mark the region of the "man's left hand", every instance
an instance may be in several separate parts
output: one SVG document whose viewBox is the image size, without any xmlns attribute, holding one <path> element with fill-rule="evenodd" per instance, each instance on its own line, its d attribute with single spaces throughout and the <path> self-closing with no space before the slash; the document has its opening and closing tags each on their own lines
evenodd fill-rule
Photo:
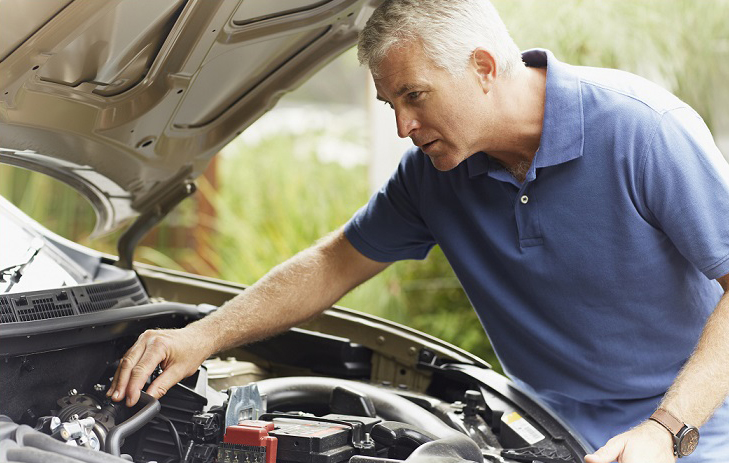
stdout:
<svg viewBox="0 0 729 463">
<path fill-rule="evenodd" d="M 586 463 L 611 463 L 616 461 L 620 463 L 676 463 L 676 458 L 673 453 L 673 443 L 670 433 L 658 423 L 648 420 L 634 428 L 611 439 L 595 453 L 585 457 Z"/>
</svg>

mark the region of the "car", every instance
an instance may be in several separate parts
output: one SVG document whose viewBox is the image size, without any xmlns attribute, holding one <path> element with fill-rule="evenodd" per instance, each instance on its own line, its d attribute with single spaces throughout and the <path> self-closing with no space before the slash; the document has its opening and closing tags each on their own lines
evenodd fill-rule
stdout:
<svg viewBox="0 0 729 463">
<path fill-rule="evenodd" d="M 91 202 L 98 219 L 95 234 L 126 227 L 118 242 L 118 256 L 109 256 L 60 237 L 4 199 L 0 201 L 0 366 L 0 461 L 137 462 L 250 462 L 394 463 L 399 461 L 580 462 L 591 449 L 577 433 L 539 401 L 476 356 L 436 338 L 388 320 L 341 307 L 332 307 L 319 317 L 272 338 L 221 353 L 158 400 L 146 395 L 132 408 L 108 400 L 105 395 L 121 356 L 147 328 L 178 328 L 207 315 L 245 289 L 244 285 L 134 262 L 134 250 L 141 238 L 181 201 L 195 192 L 195 182 L 218 151 L 275 104 L 277 99 L 355 43 L 357 34 L 378 2 L 359 0 L 165 0 L 45 0 L 41 2 L 3 1 L 4 39 L 0 47 L 0 161 L 46 174 L 72 186 Z"/>
</svg>

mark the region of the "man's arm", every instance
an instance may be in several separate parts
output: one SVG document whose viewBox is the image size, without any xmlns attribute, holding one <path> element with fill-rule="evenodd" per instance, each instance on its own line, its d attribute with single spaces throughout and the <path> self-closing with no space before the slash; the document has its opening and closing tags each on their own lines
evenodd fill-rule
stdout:
<svg viewBox="0 0 729 463">
<path fill-rule="evenodd" d="M 204 360 L 214 353 L 237 345 L 262 339 L 301 323 L 328 308 L 350 290 L 385 269 L 390 264 L 373 261 L 356 250 L 340 230 L 322 239 L 314 246 L 300 253 L 273 269 L 255 284 L 208 316 L 181 329 L 173 330 L 146 330 L 123 357 L 113 379 L 108 395 L 118 402 L 126 397 L 127 406 L 135 404 L 145 383 L 156 367 L 160 364 L 164 372 L 154 380 L 146 392 L 155 397 L 161 397 L 175 384 L 183 378 L 193 374 Z"/>
<path fill-rule="evenodd" d="M 668 411 L 685 423 L 698 427 L 704 424 L 725 399 L 729 393 L 729 365 L 725 360 L 729 355 L 729 274 L 716 280 L 722 285 L 725 292 L 706 324 L 695 350 L 665 395 L 660 407 Z M 586 457 L 586 463 L 609 463 L 615 461 L 622 463 L 667 463 L 676 461 L 672 451 L 673 443 L 669 432 L 659 424 L 651 420 L 647 420 L 638 426 L 609 440 L 605 445 L 594 454 Z"/>
</svg>

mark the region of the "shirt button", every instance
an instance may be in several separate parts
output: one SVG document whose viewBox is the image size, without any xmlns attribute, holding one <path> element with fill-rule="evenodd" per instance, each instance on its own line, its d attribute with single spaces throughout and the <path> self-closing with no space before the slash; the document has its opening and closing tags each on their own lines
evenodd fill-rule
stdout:
<svg viewBox="0 0 729 463">
<path fill-rule="evenodd" d="M 522 195 L 524 196 L 521 196 L 520 200 L 522 204 L 527 204 L 529 200 L 528 196 L 526 195 Z"/>
</svg>

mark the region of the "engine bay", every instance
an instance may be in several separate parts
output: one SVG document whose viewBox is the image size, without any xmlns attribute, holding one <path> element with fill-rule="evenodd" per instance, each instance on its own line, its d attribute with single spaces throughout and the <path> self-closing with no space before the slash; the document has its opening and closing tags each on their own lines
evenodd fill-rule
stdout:
<svg viewBox="0 0 729 463">
<path fill-rule="evenodd" d="M 373 381 L 373 365 L 381 354 L 348 339 L 297 327 L 276 337 L 229 352 L 227 357 L 208 359 L 194 375 L 177 384 L 159 400 L 145 394 L 132 409 L 105 397 L 120 357 L 142 331 L 150 326 L 174 328 L 190 322 L 190 305 L 154 302 L 141 305 L 135 315 L 104 324 L 87 320 L 95 314 L 82 315 L 73 328 L 22 336 L 2 336 L 14 353 L 5 352 L 1 385 L 4 394 L 0 422 L 0 461 L 39 461 L 94 462 L 108 461 L 212 463 L 272 462 L 333 463 L 383 463 L 431 461 L 542 462 L 581 462 L 587 448 L 560 420 L 513 386 L 508 379 L 488 368 L 451 361 L 423 347 L 417 354 L 417 368 L 427 373 L 427 387 L 413 387 L 414 382 Z M 91 332 L 100 337 L 96 342 L 86 342 Z"/>
</svg>

